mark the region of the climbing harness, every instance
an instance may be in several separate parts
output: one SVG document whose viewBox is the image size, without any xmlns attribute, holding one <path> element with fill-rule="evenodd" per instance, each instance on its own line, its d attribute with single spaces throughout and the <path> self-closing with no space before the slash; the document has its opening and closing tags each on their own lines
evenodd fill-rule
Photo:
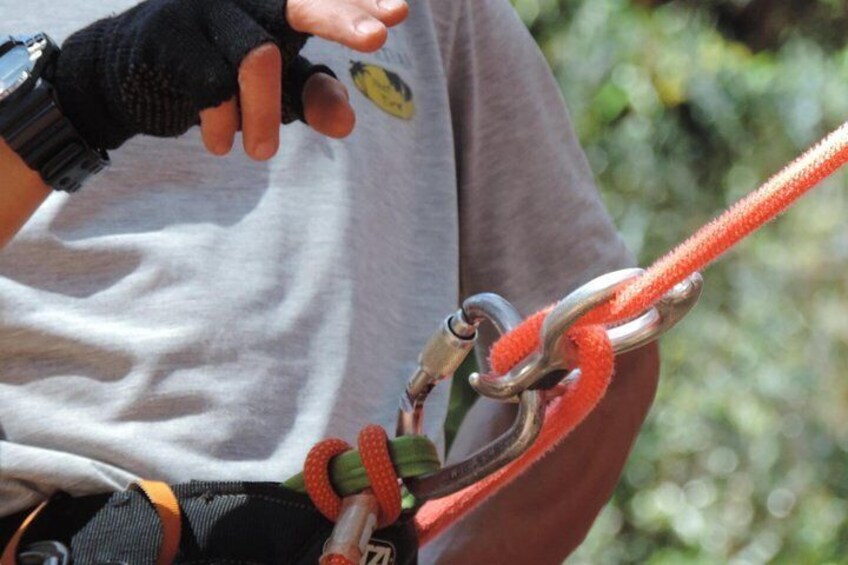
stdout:
<svg viewBox="0 0 848 565">
<path fill-rule="evenodd" d="M 604 275 L 575 290 L 564 299 L 522 321 L 518 312 L 503 298 L 489 293 L 466 299 L 461 308 L 442 323 L 425 346 L 400 402 L 395 439 L 389 439 L 381 428 L 370 425 L 360 434 L 357 451 L 341 440 L 327 440 L 312 448 L 302 474 L 281 485 L 242 485 L 234 487 L 209 482 L 169 487 L 160 483 L 142 483 L 143 503 L 153 507 L 163 530 L 157 541 L 156 563 L 169 563 L 178 552 L 191 552 L 184 532 L 181 540 L 179 524 L 189 523 L 191 530 L 207 525 L 194 502 L 210 492 L 211 500 L 232 495 L 259 502 L 268 499 L 294 502 L 311 500 L 309 525 L 320 530 L 320 564 L 345 565 L 360 563 L 390 565 L 414 558 L 415 546 L 427 543 L 477 504 L 521 474 L 572 431 L 593 410 L 606 391 L 612 375 L 615 355 L 647 344 L 678 323 L 695 306 L 704 285 L 699 271 L 787 207 L 848 161 L 848 127 L 847 123 L 646 270 L 628 269 Z M 452 376 L 477 343 L 479 326 L 489 322 L 501 336 L 491 349 L 489 371 L 470 376 L 471 385 L 481 396 L 518 404 L 516 419 L 508 431 L 461 462 L 442 467 L 432 443 L 420 434 L 426 397 L 439 382 Z M 38 528 L 40 515 L 51 513 L 51 503 L 44 503 L 29 515 L 7 543 L 0 565 L 63 564 L 68 560 L 64 544 L 42 540 L 17 553 L 29 530 Z M 379 536 L 393 535 L 392 542 L 369 541 L 377 528 Z M 404 532 L 414 518 L 415 533 Z M 130 494 L 116 492 L 111 499 Z M 303 549 L 301 557 L 314 555 Z"/>
</svg>

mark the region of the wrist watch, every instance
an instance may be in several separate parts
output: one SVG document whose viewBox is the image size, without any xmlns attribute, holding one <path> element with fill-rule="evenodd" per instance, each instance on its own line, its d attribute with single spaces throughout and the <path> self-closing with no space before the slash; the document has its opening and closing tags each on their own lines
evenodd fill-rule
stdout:
<svg viewBox="0 0 848 565">
<path fill-rule="evenodd" d="M 43 77 L 46 69 L 55 63 L 59 53 L 57 45 L 44 33 L 31 36 L 12 36 L 0 37 L 0 135 L 30 168 L 38 172 L 46 184 L 57 190 L 75 193 L 87 178 L 99 172 L 109 164 L 109 157 L 103 149 L 91 148 L 61 111 L 55 89 Z"/>
</svg>

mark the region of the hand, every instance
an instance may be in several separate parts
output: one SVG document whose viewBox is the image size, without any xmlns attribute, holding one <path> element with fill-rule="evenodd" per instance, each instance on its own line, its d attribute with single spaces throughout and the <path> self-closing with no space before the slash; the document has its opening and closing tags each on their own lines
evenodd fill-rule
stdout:
<svg viewBox="0 0 848 565">
<path fill-rule="evenodd" d="M 108 149 L 117 148 L 133 135 L 178 136 L 202 121 L 206 145 L 215 153 L 226 152 L 240 121 L 247 151 L 253 158 L 266 159 L 277 151 L 279 125 L 304 116 L 320 131 L 343 136 L 353 127 L 353 116 L 342 85 L 298 55 L 310 32 L 361 50 L 377 49 L 385 41 L 386 27 L 404 19 L 407 5 L 384 11 L 369 0 L 218 0 L 148 0 L 126 12 L 97 22 L 71 36 L 65 43 L 51 78 L 65 113 L 92 145 Z M 301 94 L 307 94 L 305 107 L 300 106 Z"/>
<path fill-rule="evenodd" d="M 232 149 L 235 133 L 241 124 L 245 149 L 253 159 L 265 160 L 274 155 L 279 148 L 279 93 L 280 77 L 283 72 L 280 53 L 273 44 L 265 44 L 247 54 L 239 70 L 240 99 L 232 98 L 217 107 L 204 110 L 200 113 L 203 140 L 207 149 L 215 155 L 224 155 Z M 386 42 L 388 28 L 404 21 L 408 13 L 408 5 L 402 0 L 377 2 L 379 0 L 289 0 L 286 9 L 286 19 L 293 30 L 314 35 L 365 52 L 376 51 Z M 302 92 L 305 121 L 318 132 L 334 138 L 346 137 L 355 125 L 355 115 L 348 101 L 348 91 L 341 82 L 323 73 L 316 73 L 307 79 Z"/>
</svg>

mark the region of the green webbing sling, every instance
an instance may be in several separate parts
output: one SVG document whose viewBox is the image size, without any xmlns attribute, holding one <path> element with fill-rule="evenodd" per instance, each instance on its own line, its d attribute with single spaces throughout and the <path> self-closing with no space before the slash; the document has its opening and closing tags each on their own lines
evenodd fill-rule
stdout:
<svg viewBox="0 0 848 565">
<path fill-rule="evenodd" d="M 435 447 L 429 439 L 423 436 L 415 436 L 411 435 L 390 439 L 388 449 L 399 478 L 413 478 L 436 472 L 442 467 Z M 330 479 L 335 491 L 342 497 L 360 492 L 370 485 L 358 450 L 352 450 L 334 458 L 330 465 Z M 285 482 L 283 486 L 305 494 L 303 475 L 299 473 Z"/>
</svg>

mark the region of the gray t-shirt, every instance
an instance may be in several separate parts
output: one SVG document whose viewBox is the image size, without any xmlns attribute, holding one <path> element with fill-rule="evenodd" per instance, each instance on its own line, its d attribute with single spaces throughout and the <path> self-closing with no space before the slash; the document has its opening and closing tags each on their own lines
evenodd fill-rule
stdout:
<svg viewBox="0 0 848 565">
<path fill-rule="evenodd" d="M 177 140 L 137 138 L 113 154 L 114 166 L 74 196 L 53 195 L 0 257 L 0 516 L 28 507 L 58 489 L 77 495 L 122 488 L 138 477 L 179 482 L 194 479 L 275 481 L 297 473 L 310 446 L 328 436 L 350 440 L 369 421 L 393 429 L 398 398 L 424 341 L 465 295 L 482 291 L 501 292 L 527 314 L 591 277 L 632 262 L 599 201 L 558 91 L 542 56 L 506 0 L 412 0 L 410 20 L 392 31 L 385 49 L 366 55 L 313 38 L 306 54 L 332 67 L 349 88 L 358 119 L 356 131 L 344 141 L 328 140 L 299 123 L 283 129 L 280 154 L 268 163 L 253 163 L 240 151 L 219 159 L 204 152 L 197 129 Z M 0 0 L 0 34 L 46 31 L 58 40 L 95 19 L 129 7 L 133 0 L 82 1 Z M 448 386 L 441 386 L 429 400 L 424 431 L 440 438 Z"/>
</svg>

